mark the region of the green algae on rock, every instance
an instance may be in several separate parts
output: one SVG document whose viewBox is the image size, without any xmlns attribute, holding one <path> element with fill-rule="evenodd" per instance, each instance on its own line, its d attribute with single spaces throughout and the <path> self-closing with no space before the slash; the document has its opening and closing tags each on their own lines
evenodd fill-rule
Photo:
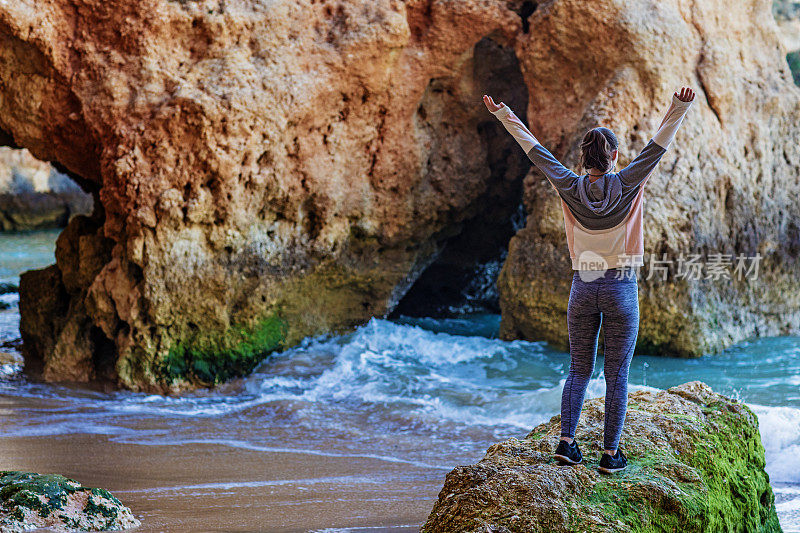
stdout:
<svg viewBox="0 0 800 533">
<path fill-rule="evenodd" d="M 130 510 L 105 489 L 83 487 L 79 482 L 56 474 L 41 474 L 11 471 L 0 471 L 0 531 L 12 533 L 38 528 L 47 528 L 52 531 L 99 531 L 127 529 L 141 525 Z"/>
<path fill-rule="evenodd" d="M 628 410 L 620 447 L 629 457 L 628 469 L 607 477 L 596 470 L 602 450 L 603 398 L 586 401 L 576 435 L 584 453 L 584 463 L 576 466 L 561 466 L 551 457 L 560 436 L 560 415 L 536 427 L 523 439 L 513 438 L 490 447 L 485 457 L 475 465 L 457 467 L 446 476 L 445 484 L 422 531 L 426 533 L 445 532 L 620 532 L 781 532 L 769 483 L 756 417 L 746 405 L 713 392 L 706 384 L 694 381 L 662 391 L 638 391 L 630 394 Z"/>
<path fill-rule="evenodd" d="M 241 326 L 232 328 L 223 338 L 212 338 L 206 335 L 198 334 L 191 341 L 174 346 L 163 360 L 159 369 L 161 381 L 169 385 L 179 382 L 185 382 L 188 386 L 200 384 L 211 385 L 221 383 L 235 377 L 240 377 L 249 373 L 272 352 L 282 346 L 289 326 L 276 312 L 253 328 Z"/>
</svg>

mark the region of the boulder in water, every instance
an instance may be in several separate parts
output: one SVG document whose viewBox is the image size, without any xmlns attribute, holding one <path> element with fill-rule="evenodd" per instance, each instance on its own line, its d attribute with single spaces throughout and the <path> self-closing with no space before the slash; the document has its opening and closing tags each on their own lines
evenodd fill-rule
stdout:
<svg viewBox="0 0 800 533">
<path fill-rule="evenodd" d="M 560 415 L 536 427 L 523 439 L 513 438 L 490 447 L 483 459 L 474 465 L 457 467 L 447 475 L 443 489 L 422 531 L 426 533 L 481 532 L 535 532 L 550 533 L 584 531 L 604 532 L 635 531 L 729 532 L 780 531 L 773 495 L 765 469 L 765 458 L 755 414 L 744 404 L 716 393 L 705 383 L 694 381 L 662 391 L 638 391 L 630 394 L 626 421 L 620 446 L 630 460 L 627 469 L 609 476 L 596 471 L 603 446 L 603 398 L 586 401 L 575 436 L 585 457 L 582 465 L 561 467 L 552 457 L 560 436 Z"/>
<path fill-rule="evenodd" d="M 130 509 L 126 507 L 115 497 L 105 489 L 83 487 L 79 482 L 56 474 L 45 475 L 13 471 L 1 471 L 0 476 L 0 531 L 14 533 L 39 528 L 46 528 L 50 531 L 92 531 L 121 530 L 139 526 L 140 522 L 133 515 Z"/>
</svg>

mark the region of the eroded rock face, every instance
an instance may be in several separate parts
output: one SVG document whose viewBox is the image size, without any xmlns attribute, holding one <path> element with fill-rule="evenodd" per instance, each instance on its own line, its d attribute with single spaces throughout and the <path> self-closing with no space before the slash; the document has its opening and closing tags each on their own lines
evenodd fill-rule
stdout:
<svg viewBox="0 0 800 533">
<path fill-rule="evenodd" d="M 530 18 L 531 34 L 519 56 L 530 88 L 528 116 L 540 141 L 577 172 L 580 139 L 589 128 L 602 125 L 611 128 L 620 140 L 619 169 L 628 164 L 655 132 L 675 90 L 687 84 L 696 90 L 697 100 L 646 187 L 644 211 L 645 266 L 640 277 L 641 324 L 638 347 L 653 353 L 697 355 L 717 350 L 753 335 L 778 335 L 800 331 L 800 260 L 800 106 L 800 92 L 791 78 L 768 1 L 720 2 L 573 2 L 564 0 L 541 5 Z M 560 206 L 553 190 L 536 170 L 528 176 L 524 192 L 529 223 L 510 243 L 508 258 L 499 277 L 503 338 L 545 339 L 561 347 L 567 348 L 566 310 L 572 277 Z M 687 259 L 698 253 L 702 280 L 679 276 L 679 258 Z M 758 264 L 757 280 L 734 272 L 739 257 L 745 271 Z M 649 258 L 668 261 L 666 281 L 659 269 L 649 269 Z M 714 254 L 724 254 L 715 261 L 728 278 L 713 271 Z"/>
<path fill-rule="evenodd" d="M 0 134 L 44 160 L 59 162 L 99 198 L 96 214 L 72 222 L 58 243 L 56 268 L 28 273 L 21 280 L 22 337 L 28 370 L 49 379 L 89 380 L 108 373 L 127 387 L 160 390 L 212 383 L 250 369 L 272 348 L 291 345 L 307 335 L 343 330 L 391 310 L 423 271 L 453 239 L 472 228 L 507 230 L 508 220 L 518 205 L 522 179 L 531 165 L 483 106 L 482 93 L 502 94 L 519 109 L 527 107 L 527 88 L 514 49 L 515 39 L 522 34 L 522 2 L 490 1 L 441 2 L 385 0 L 306 2 L 136 0 L 121 6 L 98 0 L 25 0 L 0 6 Z"/>
<path fill-rule="evenodd" d="M 123 530 L 139 526 L 140 522 L 133 515 L 130 509 L 126 507 L 115 497 L 105 489 L 83 487 L 79 482 L 56 474 L 43 475 L 39 474 L 13 471 L 1 471 L 0 476 L 0 528 L 3 532 L 14 533 L 42 528 L 58 532 Z"/>
<path fill-rule="evenodd" d="M 577 466 L 560 465 L 551 457 L 560 437 L 559 415 L 533 429 L 524 439 L 513 438 L 489 447 L 485 457 L 475 465 L 456 467 L 448 476 L 422 532 L 501 532 L 552 533 L 580 531 L 610 532 L 647 531 L 721 532 L 726 531 L 781 532 L 769 483 L 756 416 L 746 405 L 713 392 L 706 384 L 694 381 L 662 391 L 640 391 L 631 393 L 620 447 L 630 461 L 627 468 L 610 476 L 596 471 L 603 448 L 603 398 L 586 401 L 576 435 L 585 460 Z"/>
<path fill-rule="evenodd" d="M 0 146 L 0 231 L 14 231 L 65 226 L 70 218 L 77 214 L 89 214 L 92 209 L 92 197 L 66 176 L 58 172 L 48 164 L 33 158 L 27 150 L 20 150 Z"/>
</svg>

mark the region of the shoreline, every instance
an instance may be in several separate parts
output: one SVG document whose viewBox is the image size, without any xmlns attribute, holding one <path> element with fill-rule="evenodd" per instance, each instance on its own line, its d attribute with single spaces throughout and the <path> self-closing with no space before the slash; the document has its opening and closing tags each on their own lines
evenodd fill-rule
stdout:
<svg viewBox="0 0 800 533">
<path fill-rule="evenodd" d="M 55 472 L 78 480 L 85 485 L 107 488 L 133 511 L 142 524 L 136 533 L 222 531 L 269 531 L 273 532 L 342 531 L 418 531 L 433 506 L 446 472 L 438 469 L 426 469 L 367 458 L 332 457 L 300 452 L 258 452 L 225 446 L 200 444 L 160 445 L 118 442 L 119 438 L 86 434 L 37 437 L 8 437 L 0 439 L 0 463 L 3 469 Z"/>
<path fill-rule="evenodd" d="M 35 437 L 0 437 L 0 469 L 30 470 L 45 473 L 58 473 L 76 479 L 85 485 L 107 488 L 132 510 L 142 524 L 136 533 L 224 531 L 247 531 L 340 533 L 417 532 L 425 521 L 436 500 L 448 470 L 415 467 L 409 464 L 362 457 L 324 455 L 313 451 L 257 451 L 220 444 L 150 444 L 125 441 L 125 437 L 90 434 L 70 434 Z M 785 533 L 800 531 L 800 483 L 771 482 Z M 464 458 L 463 464 L 475 463 L 483 456 L 481 452 L 472 458 Z"/>
</svg>

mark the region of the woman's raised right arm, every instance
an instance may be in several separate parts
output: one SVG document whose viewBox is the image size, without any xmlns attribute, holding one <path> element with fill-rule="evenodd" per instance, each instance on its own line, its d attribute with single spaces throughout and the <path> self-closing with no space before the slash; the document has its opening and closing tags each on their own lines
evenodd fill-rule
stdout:
<svg viewBox="0 0 800 533">
<path fill-rule="evenodd" d="M 551 184 L 558 190 L 567 189 L 572 185 L 577 178 L 576 174 L 567 168 L 550 153 L 533 135 L 507 105 L 501 103 L 498 109 L 490 112 L 497 117 L 507 130 L 517 141 L 529 158 L 542 172 Z"/>
</svg>

